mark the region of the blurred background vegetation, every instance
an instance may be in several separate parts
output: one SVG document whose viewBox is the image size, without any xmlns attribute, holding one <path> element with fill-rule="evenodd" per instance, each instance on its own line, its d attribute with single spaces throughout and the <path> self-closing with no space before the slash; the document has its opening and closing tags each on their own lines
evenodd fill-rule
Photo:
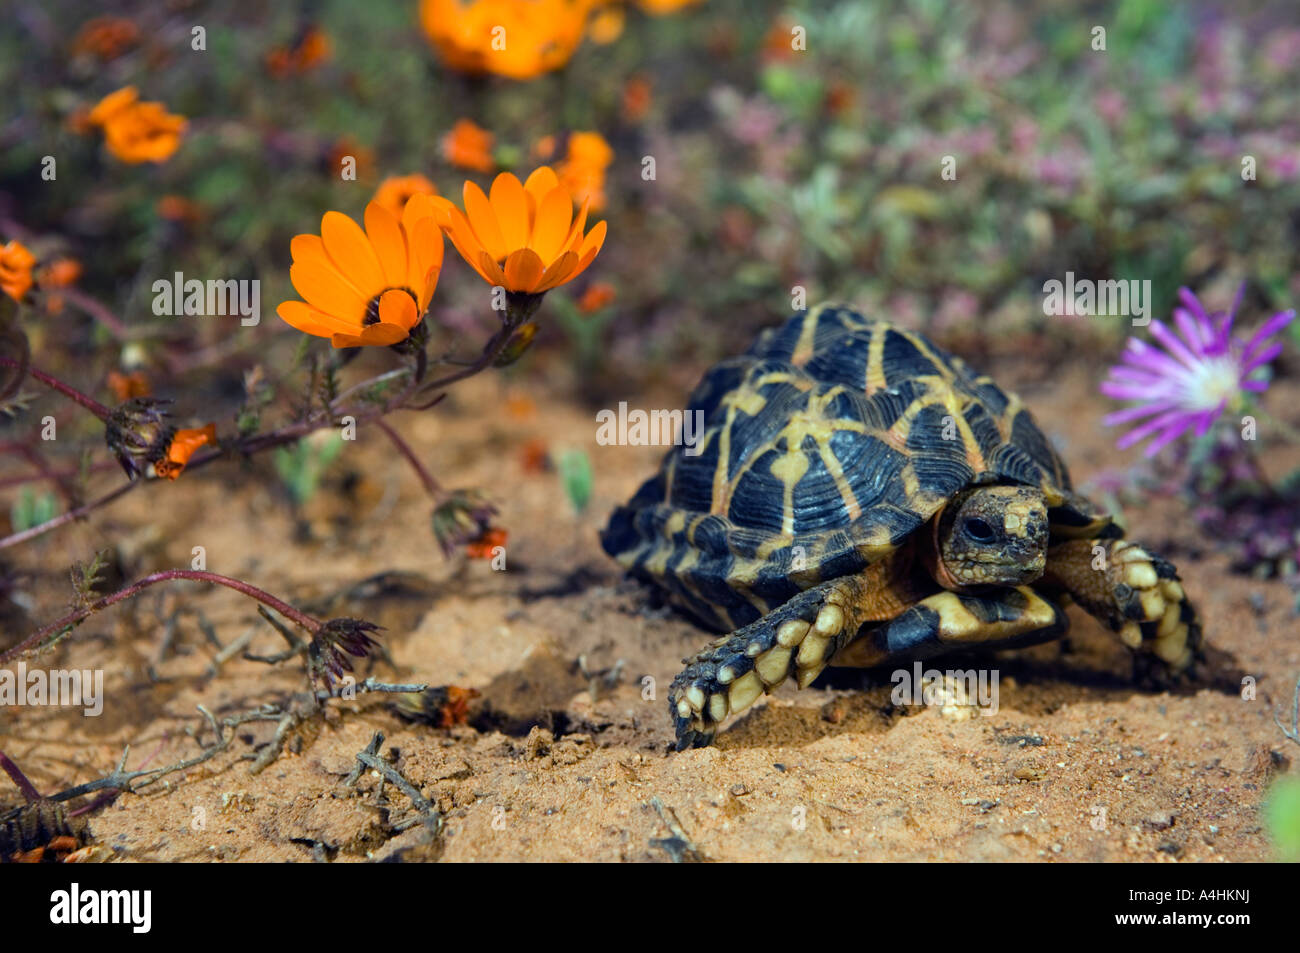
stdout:
<svg viewBox="0 0 1300 953">
<path fill-rule="evenodd" d="M 1294 3 L 1124 1 L 1120 3 L 824 0 L 805 4 L 740 0 L 598 4 L 569 62 L 527 80 L 451 70 L 422 31 L 418 2 L 263 4 L 183 2 L 109 4 L 60 0 L 7 4 L 0 48 L 0 241 L 19 235 L 42 258 L 66 253 L 82 263 L 81 287 L 117 313 L 132 331 L 124 348 L 78 311 L 25 319 L 35 355 L 55 348 L 79 359 L 92 382 L 115 368 L 157 367 L 160 344 L 224 355 L 217 376 L 236 382 L 246 365 L 301 346 L 301 336 L 274 317 L 275 304 L 290 297 L 289 240 L 335 208 L 357 217 L 385 177 L 421 172 L 455 200 L 466 175 L 486 185 L 495 169 L 527 170 L 563 156 L 568 134 L 598 131 L 614 152 L 603 183 L 611 235 L 599 260 L 580 281 L 551 294 L 528 373 L 542 368 L 577 396 L 596 400 L 654 383 L 688 386 L 708 360 L 744 347 L 756 329 L 788 315 L 795 285 L 808 299 L 843 298 L 970 351 L 1113 355 L 1128 324 L 1042 315 L 1042 283 L 1071 271 L 1082 277 L 1152 279 L 1156 316 L 1167 315 L 1181 283 L 1223 308 L 1240 280 L 1250 281 L 1245 313 L 1289 307 L 1300 291 L 1300 13 Z M 191 121 L 180 150 L 165 164 L 126 165 L 106 153 L 101 138 L 78 131 L 77 116 L 127 83 Z M 153 317 L 151 283 L 179 271 L 189 277 L 262 279 L 261 326 Z M 481 337 L 493 323 L 476 279 L 450 252 L 434 307 L 445 334 Z M 491 170 L 469 173 L 446 160 L 444 137 L 463 118 L 492 133 Z M 129 22 L 135 34 L 116 44 L 86 37 L 86 23 L 107 14 Z M 613 300 L 596 308 L 576 306 L 593 283 L 612 286 Z M 336 162 L 344 154 L 358 157 L 357 181 L 343 181 Z M 57 181 L 40 180 L 45 155 L 57 157 Z M 321 44 L 311 62 L 300 62 L 305 36 Z M 1242 157 L 1256 159 L 1257 180 L 1242 181 Z M 206 29 L 206 50 L 190 49 L 194 26 Z M 956 159 L 956 181 L 939 177 L 946 155 Z M 1105 27 L 1105 51 L 1094 50 L 1094 26 Z M 643 178 L 644 158 L 654 157 L 655 179 Z"/>
</svg>

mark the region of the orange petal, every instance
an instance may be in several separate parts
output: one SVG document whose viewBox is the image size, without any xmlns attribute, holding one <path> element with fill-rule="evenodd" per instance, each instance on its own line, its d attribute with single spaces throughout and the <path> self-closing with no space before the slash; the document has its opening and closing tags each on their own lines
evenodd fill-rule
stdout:
<svg viewBox="0 0 1300 953">
<path fill-rule="evenodd" d="M 558 177 L 552 168 L 548 166 L 542 166 L 533 171 L 524 183 L 524 189 L 539 202 L 550 191 L 559 187 Z"/>
<path fill-rule="evenodd" d="M 505 276 L 499 264 L 490 257 L 487 252 L 480 252 L 478 262 L 477 269 L 487 282 L 494 286 L 509 287 Z"/>
<path fill-rule="evenodd" d="M 580 260 L 578 254 L 570 250 L 560 255 L 558 259 L 547 268 L 545 275 L 535 291 L 539 292 L 547 291 L 568 281 L 571 277 Z"/>
<path fill-rule="evenodd" d="M 398 325 L 383 323 L 379 323 L 365 328 L 360 335 L 360 340 L 363 345 L 372 346 L 386 346 L 398 343 L 405 340 L 409 337 L 409 328 Z"/>
<path fill-rule="evenodd" d="M 603 246 L 607 230 L 607 225 L 606 221 L 601 221 L 588 232 L 582 243 L 580 253 L 585 259 L 589 252 L 593 258 Z"/>
<path fill-rule="evenodd" d="M 536 251 L 541 260 L 546 263 L 552 262 L 564 248 L 563 243 L 569 232 L 573 211 L 572 200 L 565 191 L 557 188 L 550 191 L 540 201 L 529 247 Z"/>
<path fill-rule="evenodd" d="M 505 287 L 511 291 L 526 292 L 533 292 L 541 281 L 545 270 L 543 262 L 536 252 L 529 248 L 523 248 L 512 253 L 506 260 L 504 268 Z"/>
<path fill-rule="evenodd" d="M 408 234 L 408 244 L 410 248 L 410 256 L 407 273 L 403 283 L 418 295 L 423 289 L 430 269 L 440 269 L 442 264 L 444 249 L 443 235 L 436 222 L 432 217 L 426 217 L 413 223 Z"/>
<path fill-rule="evenodd" d="M 317 235 L 309 234 L 296 235 L 291 241 L 290 246 L 291 257 L 294 262 L 312 260 L 328 265 L 328 256 L 321 238 Z"/>
<path fill-rule="evenodd" d="M 522 185 L 512 173 L 502 173 L 496 177 L 491 187 L 490 202 L 503 236 L 507 253 L 524 248 L 528 245 L 531 226 L 527 199 Z"/>
<path fill-rule="evenodd" d="M 483 276 L 485 280 L 491 281 L 490 277 L 484 273 L 479 263 L 481 254 L 491 258 L 478 240 L 464 215 L 460 210 L 453 207 L 451 211 L 450 227 L 447 232 L 454 246 L 466 262 Z"/>
<path fill-rule="evenodd" d="M 562 247 L 577 251 L 583 239 L 583 232 L 591 203 L 590 196 L 583 201 L 579 212 L 572 224 Z"/>
<path fill-rule="evenodd" d="M 430 269 L 424 281 L 423 286 L 419 293 L 420 297 L 419 311 L 422 313 L 426 310 L 434 294 L 440 275 L 441 267 L 439 266 Z"/>
<path fill-rule="evenodd" d="M 471 227 L 478 244 L 484 248 L 492 258 L 499 260 L 504 259 L 509 250 L 506 245 L 494 211 L 487 197 L 478 186 L 471 182 L 466 182 L 463 194 L 465 209 L 465 216 Z"/>
<path fill-rule="evenodd" d="M 350 332 L 355 329 L 345 322 L 312 308 L 304 302 L 296 301 L 285 301 L 277 307 L 277 315 L 293 328 L 311 335 L 329 338 L 333 333 Z"/>
<path fill-rule="evenodd" d="M 415 303 L 405 290 L 394 289 L 386 292 L 381 296 L 379 304 L 379 316 L 381 324 L 401 327 L 407 331 L 417 323 L 418 317 Z"/>
<path fill-rule="evenodd" d="M 321 236 L 326 250 L 341 273 L 367 298 L 380 292 L 385 286 L 384 273 L 374 249 L 361 228 L 349 217 L 339 212 L 329 211 L 322 217 Z"/>
<path fill-rule="evenodd" d="M 352 285 L 345 280 L 329 265 L 311 261 L 294 262 L 290 269 L 291 281 L 300 294 L 316 309 L 339 317 L 360 326 L 367 307 L 367 299 L 363 298 Z"/>
<path fill-rule="evenodd" d="M 370 202 L 364 212 L 366 232 L 381 264 L 385 286 L 400 286 L 406 283 L 408 267 L 406 241 L 397 218 L 392 212 L 375 202 Z"/>
<path fill-rule="evenodd" d="M 347 348 L 360 346 L 365 343 L 359 335 L 355 334 L 347 334 L 337 333 L 332 336 L 331 342 L 333 347 L 337 349 Z"/>
</svg>

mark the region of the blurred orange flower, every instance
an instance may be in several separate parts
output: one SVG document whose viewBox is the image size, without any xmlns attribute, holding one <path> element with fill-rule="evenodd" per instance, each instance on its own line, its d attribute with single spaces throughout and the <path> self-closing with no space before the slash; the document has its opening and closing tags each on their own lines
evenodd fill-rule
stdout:
<svg viewBox="0 0 1300 953">
<path fill-rule="evenodd" d="M 604 193 L 605 171 L 612 162 L 614 154 L 605 139 L 598 132 L 575 132 L 569 138 L 566 158 L 558 165 L 557 172 L 561 182 L 573 197 L 576 204 L 589 200 L 593 211 L 601 211 L 605 206 L 606 198 Z"/>
<path fill-rule="evenodd" d="M 445 229 L 459 253 L 490 284 L 518 293 L 539 294 L 572 280 L 584 271 L 599 252 L 606 236 L 606 223 L 602 221 L 583 236 L 589 205 L 585 200 L 576 218 L 573 214 L 573 198 L 550 167 L 543 166 L 534 171 L 523 184 L 510 172 L 496 176 L 488 197 L 475 183 L 466 181 L 463 192 L 465 212 L 448 203 L 449 222 Z"/>
<path fill-rule="evenodd" d="M 167 194 L 160 197 L 155 204 L 155 210 L 160 217 L 169 221 L 191 223 L 199 221 L 202 217 L 203 211 L 200 205 L 182 196 L 174 194 Z"/>
<path fill-rule="evenodd" d="M 434 292 L 443 262 L 443 243 L 434 197 L 416 194 L 406 204 L 399 217 L 377 202 L 370 202 L 365 211 L 365 231 L 345 214 L 331 210 L 322 217 L 321 235 L 303 234 L 292 239 L 290 280 L 306 301 L 281 302 L 276 313 L 287 323 L 305 333 L 330 339 L 334 348 L 395 345 L 407 339 L 422 319 Z"/>
<path fill-rule="evenodd" d="M 82 272 L 82 265 L 73 258 L 59 258 L 40 268 L 36 273 L 36 283 L 46 294 L 44 301 L 45 310 L 51 314 L 58 314 L 62 312 L 64 300 L 58 289 L 70 286 L 78 280 Z"/>
<path fill-rule="evenodd" d="M 267 55 L 265 60 L 268 71 L 278 79 L 291 74 L 302 74 L 328 61 L 332 57 L 333 47 L 329 36 L 316 26 L 309 26 L 290 47 L 275 47 Z"/>
<path fill-rule="evenodd" d="M 112 369 L 107 376 L 107 384 L 120 404 L 137 397 L 148 397 L 151 393 L 151 386 L 142 371 L 135 371 L 128 375 Z"/>
<path fill-rule="evenodd" d="M 174 480 L 179 476 L 195 452 L 203 446 L 216 443 L 216 432 L 214 423 L 201 428 L 177 430 L 172 438 L 162 459 L 154 462 L 154 471 L 156 478 Z"/>
<path fill-rule="evenodd" d="M 584 37 L 588 14 L 593 6 L 593 0 L 421 0 L 420 16 L 423 29 L 445 64 L 453 69 L 472 74 L 491 73 L 521 80 L 533 78 L 565 66 Z"/>
<path fill-rule="evenodd" d="M 349 157 L 354 160 L 356 178 L 361 179 L 368 179 L 374 171 L 374 152 L 350 135 L 344 135 L 333 143 L 326 155 L 326 164 L 331 175 L 337 177 L 343 172 L 343 160 Z"/>
<path fill-rule="evenodd" d="M 670 14 L 703 2 L 703 0 L 636 0 L 638 6 L 644 11 L 652 15 L 663 15 Z"/>
<path fill-rule="evenodd" d="M 36 261 L 35 256 L 20 242 L 15 239 L 0 247 L 0 289 L 16 301 L 21 301 L 33 284 L 32 271 Z"/>
<path fill-rule="evenodd" d="M 76 259 L 64 257 L 57 259 L 42 267 L 37 273 L 37 281 L 41 288 L 53 288 L 66 287 L 75 283 L 80 277 L 82 273 L 82 266 Z"/>
<path fill-rule="evenodd" d="M 103 16 L 88 20 L 78 32 L 72 43 L 72 54 L 89 53 L 106 62 L 116 58 L 137 42 L 139 35 L 139 29 L 131 20 L 119 17 Z"/>
<path fill-rule="evenodd" d="M 622 107 L 624 118 L 629 122 L 638 122 L 645 117 L 649 110 L 652 99 L 652 88 L 648 79 L 641 75 L 631 76 L 625 83 L 622 92 Z"/>
<path fill-rule="evenodd" d="M 623 8 L 611 5 L 599 10 L 592 15 L 587 31 L 588 37 L 598 45 L 607 45 L 617 40 L 624 30 L 626 16 Z"/>
<path fill-rule="evenodd" d="M 187 124 L 185 117 L 168 113 L 161 102 L 138 102 L 138 90 L 133 86 L 127 86 L 103 98 L 90 112 L 86 118 L 89 125 L 101 127 L 104 132 L 106 146 L 112 154 L 122 161 L 133 164 L 166 161 L 177 149 Z"/>
<path fill-rule="evenodd" d="M 372 201 L 382 206 L 400 218 L 408 200 L 416 194 L 434 196 L 438 194 L 438 190 L 432 181 L 422 174 L 415 173 L 409 175 L 388 177 L 380 185 L 373 196 Z"/>
<path fill-rule="evenodd" d="M 454 166 L 482 172 L 491 172 L 496 166 L 492 153 L 494 135 L 468 119 L 459 119 L 443 139 L 441 145 L 444 157 Z"/>
<path fill-rule="evenodd" d="M 494 555 L 494 549 L 505 545 L 508 535 L 506 530 L 494 527 L 489 527 L 477 538 L 466 543 L 465 550 L 467 557 L 473 559 L 491 559 Z"/>
<path fill-rule="evenodd" d="M 584 292 L 577 302 L 577 306 L 582 313 L 589 314 L 593 313 L 613 302 L 616 296 L 616 292 L 612 285 L 604 282 L 593 282 Z"/>
<path fill-rule="evenodd" d="M 532 153 L 535 158 L 544 161 L 550 159 L 555 153 L 557 142 L 557 137 L 553 134 L 549 134 L 541 137 L 535 142 L 532 148 Z"/>
</svg>

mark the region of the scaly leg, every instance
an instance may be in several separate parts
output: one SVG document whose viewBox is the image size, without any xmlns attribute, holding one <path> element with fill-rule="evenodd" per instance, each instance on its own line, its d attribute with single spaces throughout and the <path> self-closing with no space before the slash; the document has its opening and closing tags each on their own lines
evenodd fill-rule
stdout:
<svg viewBox="0 0 1300 953">
<path fill-rule="evenodd" d="M 714 644 L 693 658 L 669 689 L 670 710 L 675 717 L 679 749 L 707 745 L 726 716 L 740 712 L 794 673 L 800 689 L 810 684 L 833 657 L 837 664 L 876 665 L 892 657 L 919 658 L 962 647 L 1014 647 L 1058 637 L 1067 625 L 1060 609 L 1027 587 L 999 590 L 979 596 L 945 591 L 924 598 L 909 607 L 882 615 L 889 620 L 873 627 L 867 624 L 881 620 L 880 593 L 860 576 L 832 580 L 805 591 L 775 611 Z"/>
<path fill-rule="evenodd" d="M 1049 548 L 1046 570 L 1040 586 L 1065 592 L 1085 610 L 1119 634 L 1124 644 L 1168 672 L 1177 673 L 1188 669 L 1200 654 L 1201 628 L 1195 609 L 1187 598 L 1173 565 L 1133 542 L 1121 538 L 1065 541 Z"/>
</svg>

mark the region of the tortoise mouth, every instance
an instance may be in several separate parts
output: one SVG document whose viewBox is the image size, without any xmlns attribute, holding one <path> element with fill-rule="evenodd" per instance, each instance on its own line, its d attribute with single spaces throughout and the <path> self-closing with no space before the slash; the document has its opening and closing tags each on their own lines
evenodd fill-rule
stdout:
<svg viewBox="0 0 1300 953">
<path fill-rule="evenodd" d="M 1013 560 L 988 561 L 975 559 L 955 559 L 940 557 L 935 566 L 936 581 L 945 588 L 958 590 L 1024 585 L 1036 581 L 1043 575 L 1046 565 L 1045 553 L 1019 561 Z"/>
</svg>

